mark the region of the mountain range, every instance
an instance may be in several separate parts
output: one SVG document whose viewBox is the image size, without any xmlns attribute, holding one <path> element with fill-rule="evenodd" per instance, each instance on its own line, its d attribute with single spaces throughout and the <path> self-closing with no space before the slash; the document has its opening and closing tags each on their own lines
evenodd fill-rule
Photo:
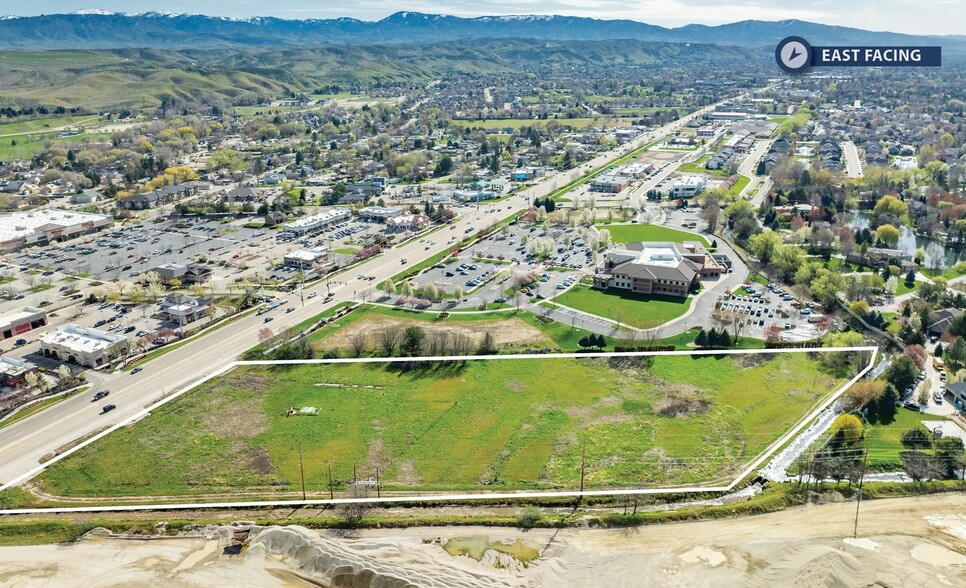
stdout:
<svg viewBox="0 0 966 588">
<path fill-rule="evenodd" d="M 14 16 L 0 17 L 0 49 L 27 50 L 49 49 L 190 48 L 228 48 L 274 46 L 402 44 L 490 39 L 582 40 L 589 41 L 628 39 L 641 41 L 727 45 L 756 48 L 773 46 L 782 38 L 791 35 L 804 37 L 814 45 L 943 45 L 945 53 L 966 53 L 966 37 L 919 36 L 826 25 L 797 20 L 769 21 L 749 20 L 715 26 L 693 24 L 676 28 L 667 28 L 631 20 L 605 20 L 567 16 L 489 16 L 470 18 L 414 12 L 399 12 L 377 21 L 364 21 L 350 18 L 303 20 L 289 20 L 272 17 L 237 19 L 201 15 L 154 12 L 131 14 L 89 10 L 76 13 L 20 17 Z"/>
</svg>

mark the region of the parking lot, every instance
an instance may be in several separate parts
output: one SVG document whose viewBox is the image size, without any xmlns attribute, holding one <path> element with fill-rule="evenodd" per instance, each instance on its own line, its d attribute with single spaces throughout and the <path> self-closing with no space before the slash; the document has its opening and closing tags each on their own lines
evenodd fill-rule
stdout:
<svg viewBox="0 0 966 588">
<path fill-rule="evenodd" d="M 766 339 L 770 330 L 777 328 L 781 341 L 803 341 L 813 339 L 821 334 L 815 324 L 821 321 L 821 314 L 813 309 L 811 302 L 800 306 L 793 296 L 778 285 L 772 284 L 766 287 L 758 284 L 751 284 L 735 291 L 729 295 L 720 297 L 716 303 L 716 308 L 727 313 L 734 313 L 747 323 L 743 335 Z"/>
<path fill-rule="evenodd" d="M 477 306 L 484 302 L 507 301 L 507 290 L 514 285 L 513 280 L 515 275 L 535 272 L 539 278 L 522 292 L 527 298 L 546 299 L 559 294 L 577 280 L 582 270 L 589 269 L 593 255 L 574 229 L 555 228 L 547 232 L 538 227 L 513 225 L 477 243 L 460 253 L 455 260 L 428 268 L 412 281 L 420 285 L 432 284 L 451 294 L 457 286 L 463 289 L 465 300 L 462 306 Z M 553 244 L 547 257 L 534 256 L 530 243 L 535 239 L 551 239 Z M 449 236 L 451 241 L 459 237 Z"/>
</svg>

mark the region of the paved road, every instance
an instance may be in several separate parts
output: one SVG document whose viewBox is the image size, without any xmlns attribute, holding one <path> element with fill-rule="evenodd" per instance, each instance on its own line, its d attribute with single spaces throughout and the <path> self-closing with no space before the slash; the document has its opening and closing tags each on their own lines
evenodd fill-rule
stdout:
<svg viewBox="0 0 966 588">
<path fill-rule="evenodd" d="M 34 469 L 45 454 L 131 417 L 161 396 L 212 373 L 258 343 L 257 332 L 264 326 L 263 318 L 253 315 L 239 320 L 157 358 L 145 365 L 141 373 L 103 374 L 99 385 L 111 391 L 109 401 L 118 407 L 109 414 L 100 415 L 100 404 L 90 403 L 90 394 L 73 397 L 0 430 L 0 483 L 10 481 Z M 410 265 L 449 248 L 444 239 L 438 237 L 428 250 L 417 240 L 405 246 L 388 250 L 382 255 L 358 266 L 339 278 L 344 281 L 332 289 L 337 294 L 331 302 L 324 303 L 321 296 L 307 300 L 303 307 L 296 292 L 288 296 L 289 303 L 275 311 L 276 321 L 271 325 L 278 330 L 281 325 L 295 325 L 345 300 L 356 298 L 402 269 L 401 258 L 407 258 Z M 463 236 L 467 228 L 480 229 L 506 216 L 508 206 L 515 210 L 526 208 L 533 197 L 540 197 L 623 154 L 633 150 L 684 125 L 691 119 L 713 109 L 712 105 L 640 137 L 574 170 L 554 175 L 530 189 L 499 203 L 483 204 L 457 221 L 452 230 L 445 229 L 437 235 L 450 234 Z M 376 276 L 375 282 L 358 280 L 359 274 Z M 307 290 L 326 291 L 323 283 Z M 285 314 L 283 309 L 289 306 L 297 307 L 293 313 Z"/>
<path fill-rule="evenodd" d="M 740 197 L 744 198 L 748 198 L 749 193 L 754 190 L 757 184 L 762 179 L 756 174 L 758 163 L 773 141 L 770 140 L 761 140 L 756 142 L 754 147 L 745 158 L 739 167 L 738 172 L 741 175 L 749 178 L 749 182 L 741 192 Z"/>
<path fill-rule="evenodd" d="M 842 144 L 844 153 L 846 160 L 846 172 L 848 177 L 852 178 L 863 177 L 863 172 L 862 165 L 859 156 L 856 145 L 851 141 L 847 141 Z"/>
</svg>

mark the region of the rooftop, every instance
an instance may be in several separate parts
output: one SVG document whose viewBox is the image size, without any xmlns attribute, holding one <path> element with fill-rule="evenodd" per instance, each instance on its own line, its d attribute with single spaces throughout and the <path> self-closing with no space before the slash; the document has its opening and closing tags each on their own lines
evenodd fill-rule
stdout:
<svg viewBox="0 0 966 588">
<path fill-rule="evenodd" d="M 70 323 L 53 332 L 47 333 L 41 336 L 41 341 L 47 344 L 61 346 L 79 352 L 89 353 L 109 348 L 118 343 L 128 338 L 122 335 L 114 335 L 95 329 L 80 328 L 74 324 Z"/>
<path fill-rule="evenodd" d="M 26 212 L 16 212 L 0 216 L 0 242 L 10 241 L 32 235 L 40 229 L 49 225 L 64 227 L 69 227 L 86 223 L 94 223 L 108 220 L 107 216 L 81 212 L 76 212 L 53 208 L 49 209 Z"/>
</svg>

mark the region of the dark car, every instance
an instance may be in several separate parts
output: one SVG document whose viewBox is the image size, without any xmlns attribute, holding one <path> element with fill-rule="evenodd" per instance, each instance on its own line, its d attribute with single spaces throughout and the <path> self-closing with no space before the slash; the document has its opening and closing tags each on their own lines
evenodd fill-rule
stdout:
<svg viewBox="0 0 966 588">
<path fill-rule="evenodd" d="M 132 369 L 130 373 L 133 375 L 138 373 L 142 371 L 144 369 L 140 367 L 135 367 L 137 368 Z"/>
<path fill-rule="evenodd" d="M 108 396 L 109 392 L 110 391 L 104 390 L 98 392 L 92 397 L 92 402 L 95 402 Z"/>
<path fill-rule="evenodd" d="M 102 411 L 101 414 L 104 414 L 113 410 L 117 407 L 113 404 L 107 404 L 102 407 Z"/>
<path fill-rule="evenodd" d="M 15 341 L 15 345 L 18 346 L 22 346 L 27 344 L 29 342 L 25 339 L 21 338 Z"/>
<path fill-rule="evenodd" d="M 269 316 L 268 316 L 263 319 L 263 322 L 267 323 L 272 321 L 273 319 L 274 321 L 273 317 Z"/>
</svg>

